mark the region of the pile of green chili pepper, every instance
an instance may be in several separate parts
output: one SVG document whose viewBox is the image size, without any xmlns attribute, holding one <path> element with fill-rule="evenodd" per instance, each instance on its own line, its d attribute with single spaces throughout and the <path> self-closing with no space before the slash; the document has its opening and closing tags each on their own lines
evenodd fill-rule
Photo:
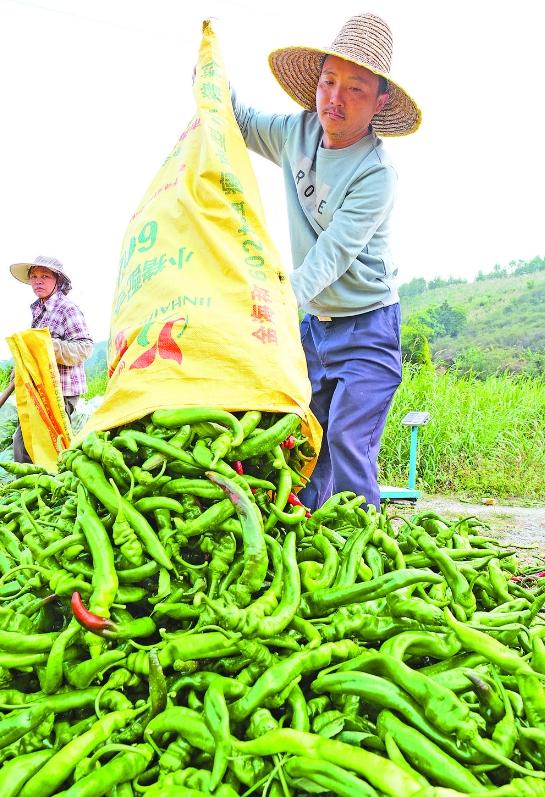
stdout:
<svg viewBox="0 0 545 797">
<path fill-rule="evenodd" d="M 0 487 L 0 797 L 202 797 L 332 795 L 344 797 L 545 797 L 545 585 L 540 577 L 521 582 L 515 552 L 493 541 L 488 528 L 474 517 L 448 521 L 428 511 L 397 519 L 391 507 L 364 509 L 364 496 L 338 492 L 313 514 L 296 498 L 314 455 L 297 415 L 186 408 L 158 411 L 123 428 L 92 434 L 60 456 L 57 475 L 33 465 L 2 463 L 12 480 Z"/>
</svg>

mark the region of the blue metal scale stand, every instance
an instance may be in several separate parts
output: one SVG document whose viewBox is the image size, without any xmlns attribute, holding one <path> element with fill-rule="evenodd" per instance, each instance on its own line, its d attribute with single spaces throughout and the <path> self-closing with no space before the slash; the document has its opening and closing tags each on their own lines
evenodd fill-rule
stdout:
<svg viewBox="0 0 545 797">
<path fill-rule="evenodd" d="M 408 413 L 401 421 L 403 425 L 411 427 L 408 485 L 406 488 L 380 485 L 380 497 L 381 501 L 390 500 L 400 500 L 415 501 L 421 496 L 421 491 L 415 489 L 416 481 L 417 450 L 418 436 L 418 428 L 428 423 L 430 419 L 429 413 L 413 411 Z"/>
</svg>

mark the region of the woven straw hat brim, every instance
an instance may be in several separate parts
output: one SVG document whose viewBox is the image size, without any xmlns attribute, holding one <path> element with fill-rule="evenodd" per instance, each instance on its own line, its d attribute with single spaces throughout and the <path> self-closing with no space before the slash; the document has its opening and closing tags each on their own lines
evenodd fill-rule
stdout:
<svg viewBox="0 0 545 797">
<path fill-rule="evenodd" d="M 329 55 L 339 57 L 357 64 L 382 77 L 388 81 L 390 98 L 382 111 L 373 117 L 372 124 L 374 131 L 384 136 L 394 136 L 409 135 L 417 130 L 421 121 L 421 112 L 417 104 L 403 88 L 387 73 L 379 71 L 368 64 L 355 59 L 347 58 L 344 54 L 328 49 L 305 48 L 293 46 L 276 50 L 269 55 L 269 65 L 276 79 L 289 96 L 306 110 L 316 112 L 316 90 L 321 71 L 323 57 Z"/>
<path fill-rule="evenodd" d="M 68 287 L 71 287 L 71 282 L 64 272 L 49 266 L 39 266 L 35 263 L 22 262 L 10 265 L 10 273 L 19 281 L 26 284 L 30 284 L 29 271 L 30 267 L 37 267 L 46 268 L 62 277 Z"/>
</svg>

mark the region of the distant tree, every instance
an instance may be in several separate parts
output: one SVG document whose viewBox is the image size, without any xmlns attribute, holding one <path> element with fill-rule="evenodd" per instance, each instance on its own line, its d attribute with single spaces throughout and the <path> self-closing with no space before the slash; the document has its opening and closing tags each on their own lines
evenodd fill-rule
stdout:
<svg viewBox="0 0 545 797">
<path fill-rule="evenodd" d="M 428 282 L 428 290 L 434 290 L 448 285 L 448 281 L 440 277 L 436 277 Z"/>
<path fill-rule="evenodd" d="M 516 266 L 513 272 L 514 275 L 532 274 L 534 273 L 545 270 L 545 259 L 535 256 L 530 262 L 522 261 L 517 261 Z"/>
<path fill-rule="evenodd" d="M 433 340 L 438 337 L 449 336 L 456 337 L 467 323 L 467 315 L 465 310 L 460 307 L 455 307 L 445 301 L 440 305 L 432 306 L 423 312 L 418 314 L 415 319 L 427 326 L 430 330 L 428 337 L 429 340 Z"/>
<path fill-rule="evenodd" d="M 450 305 L 446 300 L 435 310 L 435 317 L 437 320 L 437 324 L 443 327 L 446 335 L 456 337 L 467 323 L 467 313 L 463 308 Z"/>
<path fill-rule="evenodd" d="M 428 290 L 433 290 L 438 288 L 447 287 L 457 284 L 463 284 L 467 282 L 467 280 L 450 276 L 446 279 L 439 277 L 434 278 L 428 282 Z"/>
<path fill-rule="evenodd" d="M 495 265 L 492 271 L 488 276 L 492 279 L 500 278 L 507 276 L 507 269 L 502 267 L 500 264 L 495 264 Z"/>
<path fill-rule="evenodd" d="M 422 278 L 414 278 L 407 283 L 401 285 L 399 289 L 399 294 L 401 298 L 406 298 L 419 295 L 427 290 L 427 285 L 426 280 Z"/>
</svg>

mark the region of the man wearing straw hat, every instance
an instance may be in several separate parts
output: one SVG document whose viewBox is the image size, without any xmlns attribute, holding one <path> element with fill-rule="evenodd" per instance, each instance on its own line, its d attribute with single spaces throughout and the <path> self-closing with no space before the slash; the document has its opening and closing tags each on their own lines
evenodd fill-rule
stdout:
<svg viewBox="0 0 545 797">
<path fill-rule="evenodd" d="M 69 418 L 74 412 L 78 399 L 87 390 L 85 372 L 83 363 L 92 353 L 93 343 L 81 310 L 66 296 L 72 287 L 71 281 L 64 271 L 63 265 L 58 259 L 39 255 L 34 261 L 15 263 L 10 266 L 10 272 L 19 281 L 30 285 L 37 299 L 31 304 L 32 319 L 31 328 L 49 328 L 58 369 L 65 408 Z M 15 462 L 31 462 L 25 447 L 20 426 L 17 427 L 13 440 L 13 457 Z M 14 373 L 7 389 L 11 394 L 14 388 Z"/>
<path fill-rule="evenodd" d="M 266 114 L 242 105 L 233 93 L 234 113 L 248 147 L 283 167 L 293 262 L 291 280 L 300 310 L 306 313 L 300 329 L 312 388 L 312 410 L 324 428 L 324 442 L 310 483 L 299 496 L 313 510 L 335 492 L 349 489 L 365 496 L 367 503 L 381 506 L 376 467 L 380 441 L 391 401 L 401 379 L 400 322 L 399 300 L 395 282 L 396 270 L 389 251 L 390 224 L 396 183 L 396 173 L 379 135 L 407 135 L 419 128 L 420 112 L 414 101 L 390 76 L 392 37 L 388 25 L 379 17 L 366 13 L 349 18 L 329 48 L 289 47 L 274 51 L 269 57 L 270 68 L 282 87 L 305 111 L 293 114 Z"/>
</svg>

